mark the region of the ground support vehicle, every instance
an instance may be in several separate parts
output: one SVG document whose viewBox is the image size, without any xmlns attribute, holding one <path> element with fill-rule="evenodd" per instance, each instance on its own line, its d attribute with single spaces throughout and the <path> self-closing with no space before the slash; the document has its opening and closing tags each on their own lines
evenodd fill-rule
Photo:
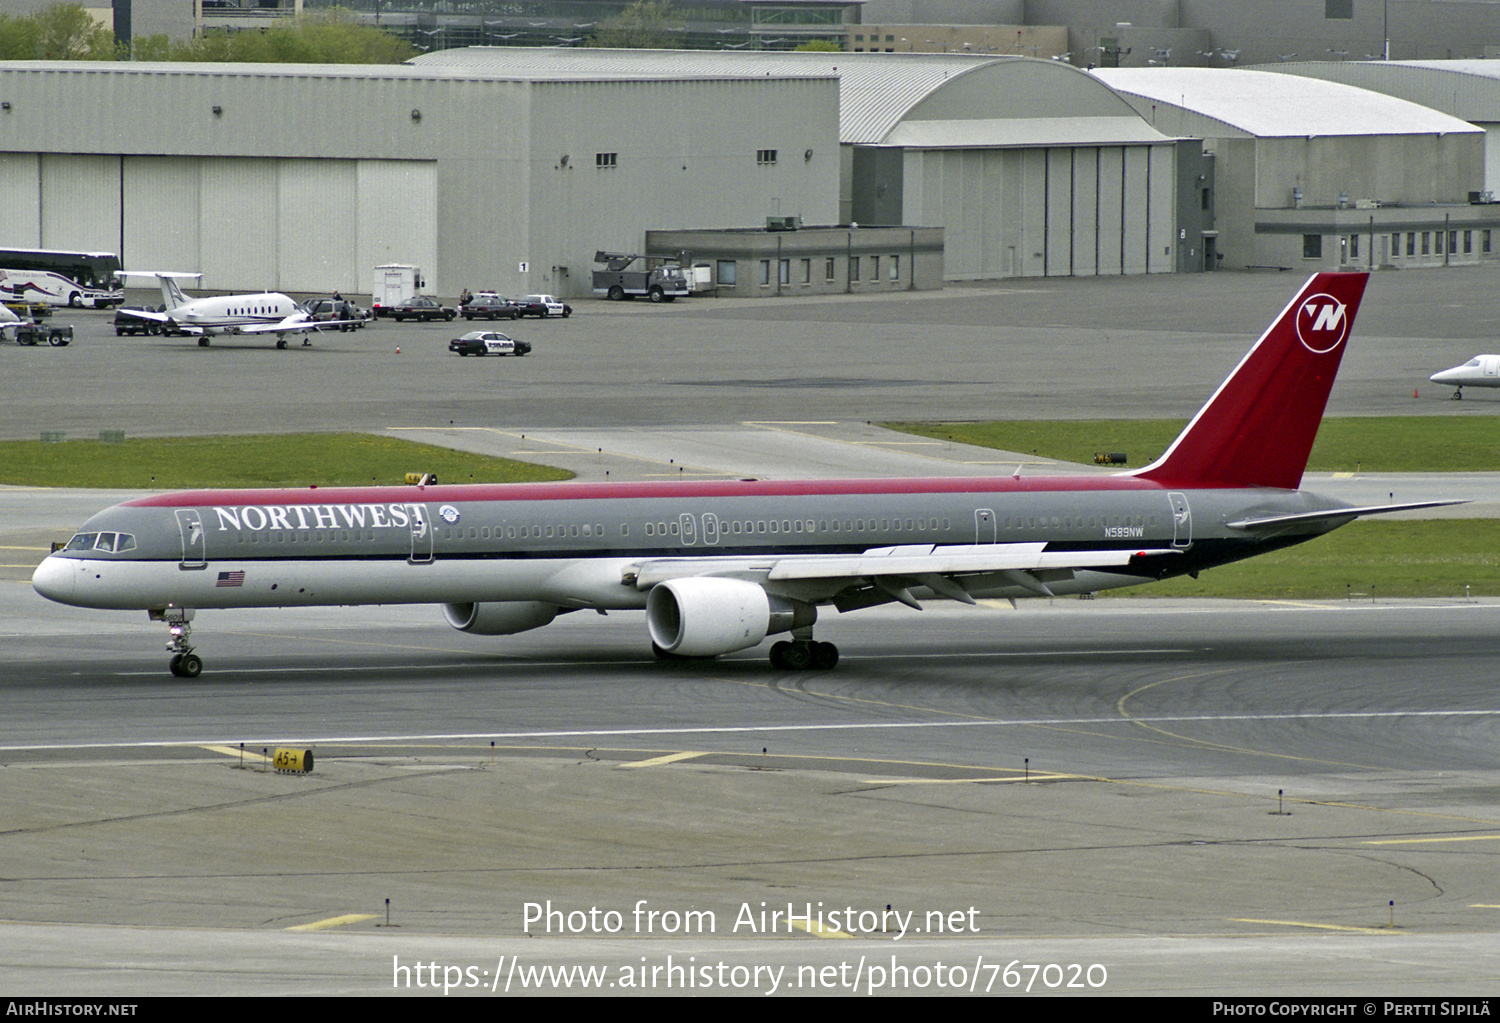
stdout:
<svg viewBox="0 0 1500 1023">
<path fill-rule="evenodd" d="M 691 294 L 691 283 L 683 268 L 675 262 L 663 262 L 654 266 L 647 265 L 644 269 L 633 270 L 627 269 L 641 257 L 637 254 L 621 254 L 596 251 L 595 262 L 605 264 L 605 269 L 593 271 L 592 288 L 594 295 L 616 301 L 644 295 L 654 302 L 671 301 Z"/>
<path fill-rule="evenodd" d="M 58 347 L 69 345 L 73 338 L 73 327 L 69 325 L 45 325 L 32 322 L 18 325 L 15 331 L 17 345 L 34 346 L 44 341 L 51 346 Z"/>
</svg>

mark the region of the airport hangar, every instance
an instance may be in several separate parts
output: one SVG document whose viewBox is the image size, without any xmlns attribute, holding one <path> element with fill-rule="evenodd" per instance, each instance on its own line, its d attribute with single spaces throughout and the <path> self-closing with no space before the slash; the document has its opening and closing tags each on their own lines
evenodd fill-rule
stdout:
<svg viewBox="0 0 1500 1023">
<path fill-rule="evenodd" d="M 1486 175 L 1482 190 L 1495 195 L 1500 194 L 1500 59 L 1449 59 L 1443 60 L 1370 61 L 1319 61 L 1297 62 L 1268 66 L 1265 70 L 1341 83 L 1407 100 L 1459 118 L 1484 129 L 1486 133 Z"/>
<path fill-rule="evenodd" d="M 860 281 L 855 291 L 986 277 L 1178 271 L 1178 154 L 1197 145 L 1160 134 L 1095 78 L 1055 61 L 934 54 L 748 54 L 487 49 L 434 53 L 407 65 L 379 66 L 15 62 L 0 64 L 0 179 L 10 200 L 0 212 L 8 245 L 117 251 L 131 269 L 202 271 L 205 289 L 367 292 L 372 267 L 397 261 L 422 267 L 430 292 L 450 297 L 463 288 L 585 295 L 595 250 L 642 252 L 647 230 L 764 229 L 768 217 L 796 217 L 804 226 L 857 224 L 860 238 L 884 224 L 944 229 L 943 265 L 906 282 Z M 846 257 L 849 229 L 830 232 L 830 257 Z"/>
<path fill-rule="evenodd" d="M 1204 140 L 1204 207 L 1213 209 L 1214 224 L 1205 233 L 1225 268 L 1274 267 L 1313 270 L 1318 269 L 1471 265 L 1496 258 L 1500 242 L 1500 207 L 1480 202 L 1485 176 L 1485 132 L 1448 113 L 1362 88 L 1259 69 L 1160 68 L 1099 69 L 1095 74 L 1133 104 L 1158 130 Z"/>
</svg>

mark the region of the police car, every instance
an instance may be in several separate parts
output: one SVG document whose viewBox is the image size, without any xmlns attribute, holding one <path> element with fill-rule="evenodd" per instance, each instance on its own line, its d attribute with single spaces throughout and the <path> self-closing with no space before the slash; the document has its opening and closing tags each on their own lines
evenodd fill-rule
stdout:
<svg viewBox="0 0 1500 1023">
<path fill-rule="evenodd" d="M 573 309 L 554 296 L 546 294 L 531 294 L 518 301 L 518 315 L 545 318 L 552 316 L 569 317 Z"/>
<path fill-rule="evenodd" d="M 462 356 L 475 355 L 527 355 L 531 350 L 531 344 L 526 341 L 514 339 L 507 335 L 496 331 L 472 331 L 450 341 L 449 350 Z"/>
</svg>

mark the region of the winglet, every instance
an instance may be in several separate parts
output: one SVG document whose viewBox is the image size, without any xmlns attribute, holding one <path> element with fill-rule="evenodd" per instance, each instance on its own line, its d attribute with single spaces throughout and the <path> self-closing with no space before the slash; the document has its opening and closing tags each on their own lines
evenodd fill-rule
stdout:
<svg viewBox="0 0 1500 1023">
<path fill-rule="evenodd" d="M 1299 486 L 1368 277 L 1367 273 L 1318 273 L 1311 278 L 1159 460 L 1132 474 L 1171 486 L 1260 486 L 1295 489 Z"/>
</svg>

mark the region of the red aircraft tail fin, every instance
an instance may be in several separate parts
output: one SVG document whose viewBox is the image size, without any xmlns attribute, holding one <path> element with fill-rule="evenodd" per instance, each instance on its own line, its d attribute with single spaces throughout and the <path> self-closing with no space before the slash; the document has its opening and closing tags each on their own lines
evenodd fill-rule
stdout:
<svg viewBox="0 0 1500 1023">
<path fill-rule="evenodd" d="M 1291 489 L 1298 488 L 1369 275 L 1365 273 L 1319 273 L 1312 277 L 1158 461 L 1133 474 L 1172 486 L 1261 486 Z"/>
</svg>

